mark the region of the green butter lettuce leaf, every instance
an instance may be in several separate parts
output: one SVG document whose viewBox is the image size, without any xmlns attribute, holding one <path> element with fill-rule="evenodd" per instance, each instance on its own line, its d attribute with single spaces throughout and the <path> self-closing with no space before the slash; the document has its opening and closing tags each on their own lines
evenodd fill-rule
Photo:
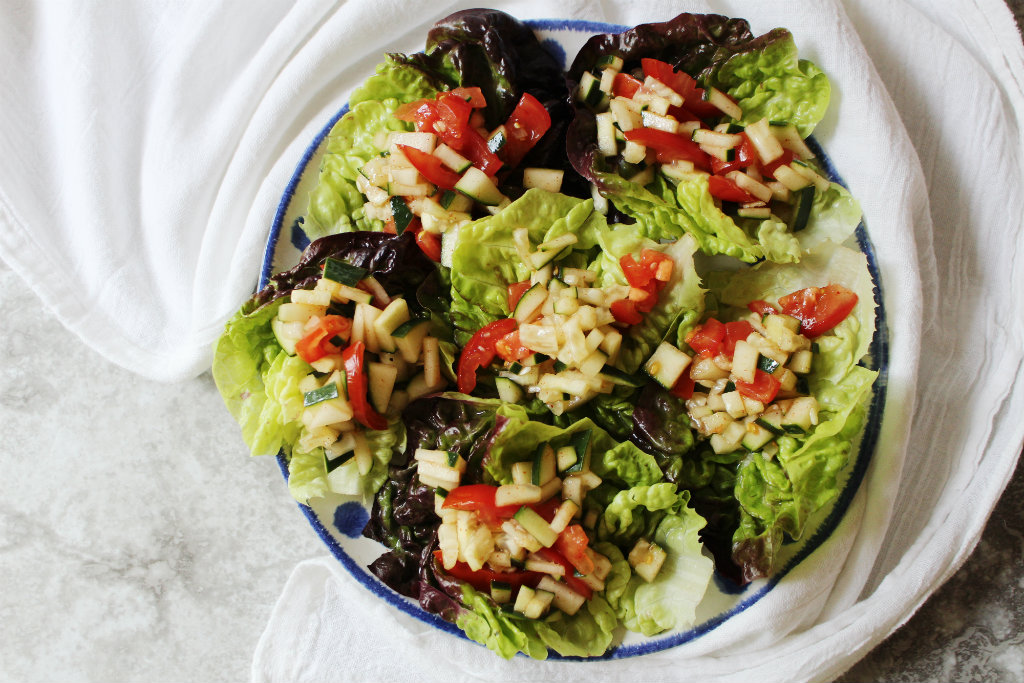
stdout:
<svg viewBox="0 0 1024 683">
<path fill-rule="evenodd" d="M 738 465 L 734 492 L 739 505 L 739 520 L 732 547 L 733 560 L 741 569 L 745 581 L 770 574 L 785 538 L 801 539 L 811 515 L 838 496 L 856 436 L 862 428 L 876 373 L 857 364 L 866 356 L 874 332 L 875 308 L 873 286 L 865 254 L 824 240 L 807 252 L 798 264 L 765 263 L 737 272 L 707 274 L 706 283 L 715 293 L 726 319 L 745 310 L 746 303 L 759 298 L 772 302 L 801 288 L 840 284 L 856 293 L 859 301 L 850 315 L 828 334 L 816 338 L 818 349 L 808 380 L 809 391 L 819 402 L 819 422 L 808 435 L 786 435 L 776 440 L 781 450 L 772 460 L 753 452 Z M 837 192 L 830 197 L 823 195 L 825 201 L 844 204 L 844 194 Z M 851 215 L 834 221 L 848 226 L 854 212 L 848 208 L 836 210 Z"/>
<path fill-rule="evenodd" d="M 745 49 L 731 56 L 722 63 L 703 72 L 703 82 L 725 91 L 736 100 L 743 111 L 742 123 L 747 124 L 766 118 L 772 121 L 785 121 L 795 125 L 803 137 L 809 135 L 824 116 L 830 100 L 830 84 L 826 75 L 810 61 L 798 59 L 796 46 L 792 36 L 788 31 L 777 29 L 770 34 L 773 39 L 763 41 L 763 46 Z"/>
<path fill-rule="evenodd" d="M 671 278 L 659 294 L 658 303 L 651 311 L 645 314 L 642 322 L 631 327 L 625 337 L 616 365 L 628 373 L 635 373 L 663 340 L 678 346 L 689 330 L 695 325 L 703 310 L 704 291 L 694 266 L 695 242 L 689 235 L 669 243 L 655 243 L 624 227 L 609 226 L 598 233 L 598 243 L 601 248 L 600 255 L 588 266 L 599 274 L 594 285 L 601 287 L 626 283 L 619 260 L 627 254 L 635 255 L 647 248 L 661 251 L 670 257 L 674 264 Z"/>
<path fill-rule="evenodd" d="M 696 615 L 696 608 L 705 593 L 714 570 L 714 562 L 703 554 L 698 532 L 705 526 L 705 520 L 688 506 L 689 491 L 679 491 L 674 484 L 663 482 L 647 486 L 638 486 L 617 493 L 608 504 L 599 520 L 598 537 L 601 541 L 594 549 L 606 553 L 614 567 L 606 582 L 606 597 L 628 629 L 648 635 L 693 625 Z M 655 579 L 649 583 L 631 572 L 620 548 L 630 549 L 640 536 L 651 540 L 667 551 L 668 557 Z"/>
<path fill-rule="evenodd" d="M 303 502 L 332 493 L 355 498 L 364 502 L 369 502 L 388 476 L 388 466 L 395 448 L 399 445 L 404 428 L 400 420 L 392 420 L 387 430 L 368 430 L 364 432 L 373 457 L 371 469 L 364 475 L 360 475 L 355 458 L 351 458 L 342 464 L 332 468 L 325 456 L 324 449 L 318 448 L 308 454 L 295 449 L 288 461 L 288 479 L 289 491 L 296 500 Z"/>
<path fill-rule="evenodd" d="M 717 207 L 708 190 L 707 176 L 697 173 L 676 185 L 659 175 L 654 181 L 645 187 L 614 174 L 599 172 L 594 175 L 616 207 L 636 221 L 635 227 L 651 240 L 675 239 L 686 233 L 692 236 L 701 250 L 707 253 L 729 255 L 749 263 L 756 261 L 764 255 L 762 248 Z"/>
<path fill-rule="evenodd" d="M 410 66 L 399 64 L 390 59 L 377 67 L 377 73 L 352 94 L 349 111 L 336 123 L 328 135 L 316 186 L 310 193 L 302 229 L 311 240 L 327 235 L 358 230 L 382 230 L 382 221 L 367 219 L 363 212 L 364 197 L 356 187 L 356 179 L 363 165 L 384 151 L 380 146 L 382 138 L 390 132 L 412 130 L 412 124 L 398 120 L 392 115 L 399 105 L 426 97 L 433 97 L 437 91 L 422 73 Z"/>
<path fill-rule="evenodd" d="M 576 234 L 579 239 L 573 250 L 586 253 L 596 245 L 598 228 L 606 226 L 604 217 L 593 210 L 593 201 L 579 199 L 538 189 L 531 189 L 495 216 L 482 218 L 462 226 L 454 237 L 445 237 L 454 240 L 451 259 L 452 306 L 451 313 L 456 330 L 456 340 L 461 346 L 477 330 L 492 321 L 509 316 L 507 285 L 530 278 L 530 268 L 521 261 L 513 239 L 514 230 L 521 227 L 528 228 L 531 244 L 536 245 L 569 232 Z"/>
<path fill-rule="evenodd" d="M 280 347 L 270 327 L 270 321 L 276 314 L 281 302 L 274 302 L 247 314 L 245 307 L 229 320 L 214 348 L 213 377 L 229 411 L 240 425 L 243 437 L 253 455 L 275 455 L 283 448 L 287 449 L 298 436 L 301 426 L 298 420 L 303 398 L 298 388 L 298 381 L 310 371 L 310 366 L 297 357 L 290 356 Z"/>
<path fill-rule="evenodd" d="M 494 482 L 501 484 L 513 483 L 511 468 L 516 461 L 531 460 L 539 444 L 550 443 L 556 449 L 571 442 L 572 435 L 590 430 L 591 470 L 601 478 L 622 487 L 653 484 L 661 478 L 661 472 L 654 457 L 644 452 L 629 442 L 618 442 L 586 417 L 565 428 L 530 420 L 525 409 L 517 405 L 505 404 L 497 412 L 503 420 L 492 438 L 488 455 L 483 466 Z"/>
<path fill-rule="evenodd" d="M 514 613 L 508 613 L 499 608 L 486 596 L 464 583 L 462 596 L 463 608 L 457 616 L 456 623 L 470 638 L 486 646 L 498 655 L 508 659 L 520 651 L 535 659 L 546 659 L 549 648 L 564 656 L 588 657 L 602 655 L 612 643 L 614 630 L 617 625 L 617 616 L 608 603 L 598 595 L 589 600 L 574 616 L 555 610 L 542 620 L 531 620 Z"/>
</svg>

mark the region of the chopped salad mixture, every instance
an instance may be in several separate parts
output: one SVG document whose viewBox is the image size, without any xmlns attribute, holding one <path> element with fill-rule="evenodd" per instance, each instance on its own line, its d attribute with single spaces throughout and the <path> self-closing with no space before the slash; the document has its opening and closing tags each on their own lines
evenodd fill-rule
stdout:
<svg viewBox="0 0 1024 683">
<path fill-rule="evenodd" d="M 826 75 L 798 54 L 785 28 L 755 38 L 744 20 L 691 14 L 588 40 L 566 72 L 526 25 L 499 11 L 468 9 L 436 23 L 421 54 L 391 54 L 358 90 L 326 140 L 318 178 L 298 227 L 313 240 L 294 268 L 276 275 L 229 322 L 215 349 L 214 378 L 253 455 L 283 455 L 290 491 L 300 503 L 327 496 L 355 498 L 372 506 L 364 536 L 381 543 L 381 556 L 368 567 L 381 581 L 500 654 L 601 656 L 621 640 L 621 627 L 649 636 L 691 626 L 713 575 L 740 586 L 777 571 L 785 543 L 802 538 L 841 490 L 876 374 L 861 365 L 874 332 L 873 285 L 864 255 L 848 245 L 860 220 L 860 209 L 846 189 L 831 180 L 809 135 L 826 110 L 831 90 Z"/>
</svg>

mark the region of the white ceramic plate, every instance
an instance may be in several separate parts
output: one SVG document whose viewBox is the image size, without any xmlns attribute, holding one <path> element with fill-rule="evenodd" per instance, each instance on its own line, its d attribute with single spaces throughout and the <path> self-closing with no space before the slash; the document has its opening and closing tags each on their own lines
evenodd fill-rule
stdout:
<svg viewBox="0 0 1024 683">
<path fill-rule="evenodd" d="M 866 225 L 862 223 L 855 232 L 858 245 L 866 255 L 875 286 L 876 330 L 866 365 L 878 372 L 866 427 L 847 470 L 847 480 L 838 498 L 811 519 L 803 540 L 784 547 L 777 564 L 782 568 L 773 577 L 752 582 L 741 589 L 716 575 L 697 612 L 697 624 L 689 629 L 665 633 L 649 638 L 628 632 L 625 640 L 598 659 L 631 657 L 677 646 L 713 629 L 756 603 L 784 579 L 791 569 L 820 545 L 836 528 L 859 485 L 875 448 L 885 401 L 888 373 L 888 347 L 887 328 L 877 265 Z M 327 497 L 299 507 L 332 553 L 356 580 L 376 595 L 403 612 L 443 630 L 462 636 L 461 630 L 437 616 L 426 612 L 415 602 L 391 590 L 368 571 L 367 566 L 386 550 L 382 545 L 360 536 L 370 511 L 358 503 L 335 497 Z M 271 275 L 294 265 L 309 240 L 295 222 L 303 214 L 308 191 L 316 184 L 323 144 L 329 131 L 346 111 L 346 106 L 327 122 L 306 150 L 281 198 L 270 232 L 260 273 L 259 288 L 265 286 Z M 627 27 L 592 22 L 543 20 L 527 22 L 542 40 L 546 48 L 565 63 L 567 56 L 574 56 L 589 36 L 597 33 L 620 32 Z M 829 158 L 817 147 L 817 152 L 831 179 L 845 185 Z M 286 463 L 279 457 L 282 472 L 287 477 Z"/>
</svg>

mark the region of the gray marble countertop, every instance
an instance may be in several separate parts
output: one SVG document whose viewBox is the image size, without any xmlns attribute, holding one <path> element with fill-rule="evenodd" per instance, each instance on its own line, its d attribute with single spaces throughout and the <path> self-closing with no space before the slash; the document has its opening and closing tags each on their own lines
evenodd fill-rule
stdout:
<svg viewBox="0 0 1024 683">
<path fill-rule="evenodd" d="M 3 472 L 0 491 L 0 681 L 239 681 L 248 679 L 251 654 L 280 591 L 297 561 L 327 552 L 292 501 L 272 459 L 251 459 L 208 374 L 173 386 L 146 381 L 98 357 L 61 326 L 17 275 L 0 261 L 0 314 L 5 332 L 0 339 L 0 414 Z M 969 561 L 901 628 L 842 677 L 840 681 L 1024 681 L 1024 489 L 1024 466 L 1019 466 Z M 1024 0 L 1009 3 L 1020 21 Z"/>
</svg>

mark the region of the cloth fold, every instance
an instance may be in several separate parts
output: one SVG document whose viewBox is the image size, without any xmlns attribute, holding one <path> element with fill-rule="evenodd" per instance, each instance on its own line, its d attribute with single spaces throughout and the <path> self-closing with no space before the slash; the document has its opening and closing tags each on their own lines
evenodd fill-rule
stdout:
<svg viewBox="0 0 1024 683">
<path fill-rule="evenodd" d="M 837 532 L 753 607 L 684 645 L 636 660 L 585 663 L 499 660 L 481 647 L 403 615 L 359 586 L 332 556 L 301 563 L 290 577 L 256 650 L 253 681 L 473 680 L 632 679 L 675 681 L 681 668 L 699 680 L 826 680 L 842 672 L 904 621 L 967 558 L 1014 467 L 1024 434 L 1024 392 L 1013 388 L 1022 377 L 1024 325 L 1011 303 L 1024 297 L 1019 254 L 1024 236 L 1023 49 L 1012 18 L 1000 0 L 909 0 L 623 1 L 575 0 L 566 3 L 500 2 L 491 5 L 524 19 L 572 18 L 628 25 L 704 10 L 749 19 L 756 34 L 780 25 L 792 30 L 802 55 L 818 63 L 834 83 L 833 105 L 816 133 L 861 204 L 878 261 L 889 320 L 891 364 L 879 448 Z M 177 4 L 13 3 L 0 10 L 0 86 L 8 94 L 0 120 L 0 256 L 29 283 L 66 326 L 104 357 L 146 377 L 168 381 L 194 376 L 209 366 L 211 344 L 225 320 L 252 291 L 274 211 L 304 149 L 387 50 L 417 51 L 432 21 L 468 4 L 369 0 L 251 3 L 223 0 Z"/>
</svg>

